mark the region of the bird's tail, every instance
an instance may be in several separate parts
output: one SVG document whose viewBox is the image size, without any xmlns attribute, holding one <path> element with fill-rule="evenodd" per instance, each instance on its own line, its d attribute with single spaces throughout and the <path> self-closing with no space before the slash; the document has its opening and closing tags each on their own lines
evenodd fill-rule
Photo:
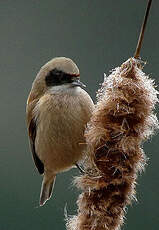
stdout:
<svg viewBox="0 0 159 230">
<path fill-rule="evenodd" d="M 46 201 L 50 199 L 52 194 L 53 188 L 55 183 L 56 175 L 52 175 L 51 178 L 44 174 L 43 180 L 42 183 L 40 196 L 40 200 L 39 202 L 40 206 L 43 206 L 46 202 Z"/>
</svg>

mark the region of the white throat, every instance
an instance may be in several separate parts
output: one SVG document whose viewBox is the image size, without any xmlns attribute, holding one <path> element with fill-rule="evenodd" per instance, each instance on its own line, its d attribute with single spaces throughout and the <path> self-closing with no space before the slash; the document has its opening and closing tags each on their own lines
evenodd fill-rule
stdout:
<svg viewBox="0 0 159 230">
<path fill-rule="evenodd" d="M 73 87 L 72 84 L 68 83 L 69 84 L 64 84 L 50 87 L 49 90 L 49 92 L 54 94 L 55 93 L 62 93 L 75 94 L 80 91 L 81 91 L 81 88 L 78 86 Z"/>
</svg>

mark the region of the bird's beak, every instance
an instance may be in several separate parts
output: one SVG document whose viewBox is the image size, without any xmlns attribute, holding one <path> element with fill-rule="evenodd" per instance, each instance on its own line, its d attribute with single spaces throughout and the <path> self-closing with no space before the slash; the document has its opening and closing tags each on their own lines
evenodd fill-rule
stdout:
<svg viewBox="0 0 159 230">
<path fill-rule="evenodd" d="M 74 86 L 85 87 L 87 86 L 85 85 L 80 81 L 80 80 L 76 80 L 71 83 L 72 85 L 72 86 L 76 87 Z"/>
</svg>

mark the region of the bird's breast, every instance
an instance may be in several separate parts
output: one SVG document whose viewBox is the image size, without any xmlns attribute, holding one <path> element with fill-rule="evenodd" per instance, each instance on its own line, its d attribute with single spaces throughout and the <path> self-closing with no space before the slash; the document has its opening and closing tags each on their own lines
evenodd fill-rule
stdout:
<svg viewBox="0 0 159 230">
<path fill-rule="evenodd" d="M 87 115 L 83 113 L 82 105 L 70 95 L 44 95 L 39 102 L 38 107 L 38 126 L 41 131 L 45 132 L 50 135 L 52 139 L 56 138 L 56 141 L 65 139 L 65 140 L 73 134 L 77 136 L 81 133 L 81 129 L 83 129 L 84 124 L 88 118 L 86 117 Z"/>
<path fill-rule="evenodd" d="M 49 159 L 50 162 L 57 161 L 55 162 L 62 161 L 67 165 L 73 162 L 70 161 L 78 161 L 82 155 L 82 152 L 85 147 L 85 143 L 84 132 L 86 125 L 90 118 L 92 108 L 91 107 L 91 102 L 88 103 L 81 95 L 63 94 L 58 94 L 47 94 L 42 97 L 39 101 L 35 109 L 37 120 L 37 125 L 36 146 L 37 152 L 41 160 L 44 162 Z"/>
</svg>

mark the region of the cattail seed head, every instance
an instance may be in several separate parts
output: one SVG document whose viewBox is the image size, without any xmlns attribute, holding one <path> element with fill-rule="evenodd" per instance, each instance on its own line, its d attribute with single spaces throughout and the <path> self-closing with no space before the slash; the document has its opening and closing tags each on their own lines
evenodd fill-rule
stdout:
<svg viewBox="0 0 159 230">
<path fill-rule="evenodd" d="M 146 157 L 142 148 L 143 142 L 150 137 L 159 126 L 157 118 L 153 111 L 158 100 L 157 96 L 158 92 L 155 88 L 153 80 L 152 80 L 142 72 L 142 62 L 134 58 L 130 58 L 119 67 L 113 70 L 109 76 L 105 78 L 101 88 L 97 94 L 97 103 L 85 134 L 88 146 L 87 159 L 85 163 L 85 174 L 80 177 L 76 178 L 75 182 L 78 187 L 82 189 L 82 193 L 77 201 L 78 209 L 78 215 L 68 221 L 67 224 L 68 230 L 118 230 L 123 223 L 126 206 L 134 199 L 136 194 L 135 189 L 138 172 L 143 170 L 146 162 Z"/>
</svg>

